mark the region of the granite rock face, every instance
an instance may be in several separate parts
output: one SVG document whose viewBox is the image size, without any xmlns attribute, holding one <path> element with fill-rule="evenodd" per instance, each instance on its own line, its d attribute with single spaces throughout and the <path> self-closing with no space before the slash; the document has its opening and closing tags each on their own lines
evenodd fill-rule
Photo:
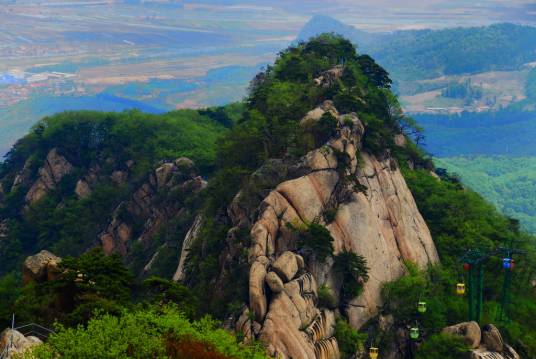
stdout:
<svg viewBox="0 0 536 359">
<path fill-rule="evenodd" d="M 73 170 L 73 166 L 62 156 L 58 152 L 58 150 L 54 148 L 48 154 L 42 166 L 39 170 L 37 179 L 30 188 L 25 197 L 25 199 L 28 204 L 32 204 L 41 199 L 58 185 L 64 176 L 68 174 Z M 16 179 L 14 185 L 15 186 L 22 182 L 22 179 Z"/>
<path fill-rule="evenodd" d="M 249 328 L 247 334 L 264 342 L 270 354 L 285 358 L 339 358 L 338 344 L 333 335 L 334 311 L 317 307 L 319 285 L 327 286 L 337 299 L 342 280 L 334 271 L 332 258 L 323 263 L 302 257 L 296 242 L 296 234 L 292 227 L 306 226 L 311 223 L 318 223 L 326 227 L 334 239 L 334 255 L 346 250 L 364 256 L 370 268 L 370 279 L 366 282 L 361 295 L 352 299 L 345 314 L 354 328 L 358 328 L 375 315 L 382 302 L 380 292 L 383 284 L 397 279 L 405 274 L 404 260 L 412 261 L 422 268 L 440 261 L 429 231 L 402 176 L 396 161 L 388 156 L 380 159 L 362 150 L 362 138 L 365 128 L 355 114 L 340 115 L 331 102 L 327 101 L 308 113 L 300 124 L 307 128 L 328 112 L 338 120 L 337 135 L 320 148 L 310 152 L 303 157 L 291 178 L 280 182 L 265 196 L 257 210 L 252 211 L 240 205 L 242 193 L 238 194 L 230 207 L 231 222 L 238 226 L 249 225 L 251 242 L 248 253 L 250 268 L 248 309 L 260 327 L 259 335 Z M 335 209 L 334 221 L 325 224 L 324 213 L 329 209 Z"/>
<path fill-rule="evenodd" d="M 172 219 L 182 214 L 185 210 L 180 201 L 176 201 L 167 193 L 179 193 L 188 196 L 195 195 L 205 188 L 206 183 L 197 173 L 193 162 L 185 158 L 180 158 L 172 162 L 164 163 L 153 171 L 145 182 L 139 185 L 133 192 L 129 200 L 119 204 L 113 213 L 110 221 L 104 230 L 99 234 L 99 240 L 106 254 L 118 253 L 124 256 L 128 256 L 131 243 L 137 241 L 146 246 L 162 226 Z M 116 175 L 116 181 L 124 181 L 126 175 Z M 154 261 L 158 253 L 158 249 L 150 259 Z M 136 224 L 139 228 L 139 223 L 144 224 L 141 229 L 135 230 Z M 151 265 L 147 264 L 145 268 L 150 269 Z"/>
</svg>

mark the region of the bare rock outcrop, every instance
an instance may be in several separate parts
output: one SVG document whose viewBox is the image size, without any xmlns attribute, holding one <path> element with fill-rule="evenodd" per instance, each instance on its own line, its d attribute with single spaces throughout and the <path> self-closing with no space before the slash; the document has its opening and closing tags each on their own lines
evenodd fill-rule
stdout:
<svg viewBox="0 0 536 359">
<path fill-rule="evenodd" d="M 104 231 L 98 236 L 105 254 L 118 253 L 124 256 L 128 255 L 129 243 L 134 240 L 144 243 L 154 236 L 164 223 L 181 214 L 185 209 L 181 202 L 173 199 L 173 196 L 159 196 L 165 192 L 180 193 L 186 196 L 195 195 L 205 188 L 206 182 L 197 174 L 193 162 L 188 159 L 181 158 L 172 163 L 164 163 L 149 175 L 148 180 L 140 185 L 134 192 L 129 200 L 118 205 L 113 214 L 111 220 Z M 123 172 L 119 174 L 115 173 L 116 181 L 121 182 L 126 180 L 127 175 Z M 143 223 L 143 229 L 137 233 L 133 230 L 136 224 L 132 222 Z"/>
<path fill-rule="evenodd" d="M 255 315 L 256 320 L 260 322 L 263 321 L 267 311 L 267 301 L 265 289 L 265 281 L 267 273 L 267 267 L 269 263 L 268 258 L 261 256 L 256 259 L 251 266 L 249 280 L 249 287 L 250 309 Z"/>
<path fill-rule="evenodd" d="M 271 355 L 282 356 L 289 358 L 339 358 L 338 344 L 333 337 L 334 314 L 329 311 L 320 312 L 316 307 L 317 293 L 317 285 L 315 279 L 310 273 L 306 273 L 285 284 L 283 291 L 274 295 L 261 330 L 260 339 L 267 344 Z"/>
<path fill-rule="evenodd" d="M 470 322 L 466 322 L 444 328 L 443 333 L 462 337 L 464 341 L 470 348 L 475 349 L 479 347 L 481 340 L 481 331 L 479 326 L 477 322 L 472 321 Z"/>
<path fill-rule="evenodd" d="M 75 194 L 80 198 L 86 198 L 90 196 L 92 192 L 90 186 L 85 180 L 81 179 L 79 181 L 78 179 L 75 189 Z"/>
<path fill-rule="evenodd" d="M 184 273 L 184 269 L 188 255 L 192 246 L 197 238 L 203 222 L 203 217 L 199 214 L 194 221 L 191 227 L 187 233 L 183 241 L 181 249 L 180 254 L 179 264 L 175 273 L 173 276 L 173 281 L 182 281 L 185 275 Z"/>
<path fill-rule="evenodd" d="M 33 204 L 42 198 L 57 186 L 64 176 L 68 174 L 73 170 L 73 166 L 62 156 L 58 152 L 57 148 L 53 148 L 48 154 L 42 166 L 39 170 L 37 179 L 26 194 L 25 199 L 28 204 Z"/>
<path fill-rule="evenodd" d="M 334 239 L 334 254 L 349 251 L 364 256 L 368 262 L 370 279 L 364 285 L 362 294 L 351 301 L 345 314 L 354 328 L 359 328 L 377 312 L 382 303 L 380 292 L 383 284 L 400 278 L 405 272 L 404 260 L 412 261 L 422 268 L 440 261 L 429 231 L 404 180 L 395 160 L 387 156 L 381 159 L 361 150 L 361 139 L 365 129 L 355 114 L 340 115 L 331 102 L 327 101 L 318 108 L 308 113 L 301 123 L 306 129 L 328 112 L 338 119 L 337 135 L 321 148 L 312 151 L 302 158 L 299 169 L 293 172 L 302 174 L 281 182 L 264 198 L 250 227 L 251 244 L 248 256 L 250 265 L 249 308 L 262 327 L 258 338 L 266 344 L 270 353 L 285 358 L 339 358 L 338 345 L 329 328 L 311 333 L 308 328 L 322 326 L 314 323 L 317 318 L 334 316 L 332 311 L 317 309 L 317 285 L 321 284 L 338 291 L 340 283 L 332 268 L 333 262 L 319 263 L 311 260 L 307 262 L 297 254 L 296 234 L 290 227 L 315 222 L 324 224 Z M 234 200 L 230 211 L 232 222 L 244 225 L 250 218 L 244 207 L 240 207 L 240 194 Z M 324 211 L 331 208 L 337 212 L 332 223 L 324 223 Z"/>
<path fill-rule="evenodd" d="M 462 337 L 464 341 L 471 349 L 471 359 L 519 359 L 520 357 L 518 353 L 511 347 L 507 344 L 503 342 L 502 336 L 500 332 L 494 325 L 490 324 L 486 325 L 481 329 L 476 322 L 466 322 L 444 328 L 443 333 Z"/>
<path fill-rule="evenodd" d="M 502 336 L 499 330 L 493 324 L 489 324 L 485 326 L 481 330 L 482 336 L 481 345 L 485 346 L 489 351 L 498 352 L 502 352 L 504 348 L 504 344 Z"/>
<path fill-rule="evenodd" d="M 34 347 L 43 343 L 40 339 L 34 336 L 25 336 L 17 330 L 5 329 L 0 335 L 0 355 L 7 348 L 5 359 L 13 358 L 18 357 L 23 354 L 30 349 Z"/>
<path fill-rule="evenodd" d="M 281 278 L 274 272 L 268 272 L 266 276 L 266 282 L 271 291 L 272 292 L 277 294 L 278 293 L 282 292 L 284 289 L 284 284 Z"/>
<path fill-rule="evenodd" d="M 322 75 L 317 78 L 313 80 L 317 86 L 326 87 L 330 87 L 334 85 L 336 81 L 337 80 L 341 78 L 344 72 L 344 66 L 340 65 L 339 65 L 321 74 Z"/>
<path fill-rule="evenodd" d="M 289 251 L 286 251 L 277 258 L 272 265 L 272 268 L 279 276 L 284 282 L 288 282 L 294 277 L 298 270 L 298 262 L 295 254 Z"/>
<path fill-rule="evenodd" d="M 84 176 L 77 181 L 74 193 L 81 199 L 89 197 L 93 192 L 93 188 L 99 181 L 100 174 L 101 170 L 100 166 L 98 164 L 94 164 L 87 172 Z M 128 168 L 128 163 L 132 161 L 127 161 L 126 166 Z"/>
<path fill-rule="evenodd" d="M 316 122 L 319 121 L 324 114 L 328 113 L 335 117 L 340 116 L 332 101 L 327 100 L 323 102 L 320 106 L 308 112 L 304 118 L 300 121 L 300 125 L 305 128 L 309 127 Z"/>
<path fill-rule="evenodd" d="M 12 190 L 14 190 L 21 186 L 26 186 L 30 184 L 31 178 L 31 169 L 32 161 L 31 159 L 27 159 L 24 164 L 23 168 L 17 173 L 13 181 L 12 186 Z"/>
<path fill-rule="evenodd" d="M 45 250 L 43 250 L 35 255 L 27 257 L 23 264 L 23 280 L 25 284 L 31 283 L 39 283 L 53 279 L 58 275 L 59 271 L 58 266 L 61 261 L 61 258 Z"/>
</svg>

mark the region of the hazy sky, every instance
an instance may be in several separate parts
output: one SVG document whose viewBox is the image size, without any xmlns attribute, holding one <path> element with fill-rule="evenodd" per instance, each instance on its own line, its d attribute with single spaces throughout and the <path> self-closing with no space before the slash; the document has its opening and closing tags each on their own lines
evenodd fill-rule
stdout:
<svg viewBox="0 0 536 359">
<path fill-rule="evenodd" d="M 515 22 L 536 25 L 536 0 L 444 0 L 307 0 L 266 0 L 262 1 L 244 0 L 227 0 L 222 1 L 206 0 L 187 0 L 183 4 L 202 4 L 223 7 L 231 7 L 237 10 L 252 9 L 256 8 L 260 11 L 277 10 L 296 15 L 307 16 L 318 13 L 335 16 L 340 19 L 357 27 L 382 31 L 396 29 L 415 28 L 481 25 L 497 22 Z"/>
<path fill-rule="evenodd" d="M 127 4 L 142 7 L 146 3 L 171 5 L 176 8 L 184 7 L 185 10 L 195 10 L 197 15 L 191 16 L 192 20 L 204 12 L 208 15 L 224 14 L 226 19 L 232 21 L 236 12 L 236 21 L 252 21 L 272 23 L 287 22 L 284 26 L 298 29 L 314 14 L 331 15 L 342 21 L 360 28 L 375 31 L 387 31 L 400 29 L 438 28 L 443 27 L 485 25 L 497 22 L 512 22 L 536 25 L 536 0 L 64 0 L 63 0 L 0 0 L 0 7 L 4 4 L 16 4 L 27 8 L 29 4 L 32 8 L 60 8 L 74 4 L 82 11 L 85 7 L 93 13 L 110 5 Z M 128 11 L 124 15 L 129 16 Z"/>
</svg>

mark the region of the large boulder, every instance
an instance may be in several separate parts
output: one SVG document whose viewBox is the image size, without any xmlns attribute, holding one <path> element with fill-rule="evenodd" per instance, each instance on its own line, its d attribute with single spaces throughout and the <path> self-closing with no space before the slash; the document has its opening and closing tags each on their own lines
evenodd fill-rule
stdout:
<svg viewBox="0 0 536 359">
<path fill-rule="evenodd" d="M 304 128 L 309 128 L 321 119 L 324 114 L 328 113 L 336 118 L 340 115 L 337 110 L 334 106 L 332 101 L 327 100 L 322 103 L 322 105 L 308 112 L 305 116 L 300 122 L 300 126 Z"/>
<path fill-rule="evenodd" d="M 273 293 L 278 293 L 282 292 L 284 288 L 284 284 L 280 277 L 274 272 L 272 271 L 266 275 L 266 282 Z"/>
<path fill-rule="evenodd" d="M 504 343 L 500 331 L 492 324 L 488 324 L 482 328 L 481 334 L 482 338 L 481 339 L 481 343 L 484 347 L 490 351 L 497 352 L 502 352 L 504 347 Z"/>
<path fill-rule="evenodd" d="M 90 196 L 92 192 L 90 187 L 88 183 L 82 179 L 77 182 L 75 189 L 75 194 L 80 198 L 86 198 Z"/>
<path fill-rule="evenodd" d="M 195 166 L 194 162 L 190 159 L 185 157 L 180 157 L 174 161 L 175 166 L 182 172 L 195 171 Z"/>
<path fill-rule="evenodd" d="M 337 80 L 341 78 L 344 72 L 344 66 L 342 65 L 338 65 L 328 70 L 323 73 L 317 78 L 314 79 L 314 81 L 315 85 L 320 86 L 326 88 L 328 88 L 334 85 Z"/>
<path fill-rule="evenodd" d="M 278 274 L 281 279 L 285 282 L 292 280 L 298 271 L 298 261 L 294 253 L 290 252 L 291 251 L 287 251 L 277 258 L 277 259 L 272 265 L 272 269 Z"/>
<path fill-rule="evenodd" d="M 447 327 L 443 329 L 443 333 L 462 337 L 464 341 L 470 348 L 475 349 L 479 347 L 481 340 L 481 332 L 480 327 L 476 321 L 472 321 L 470 322 L 465 322 L 455 325 Z"/>
<path fill-rule="evenodd" d="M 36 255 L 27 257 L 23 264 L 23 280 L 25 284 L 32 283 L 40 283 L 55 278 L 59 272 L 58 266 L 61 261 L 61 258 L 45 250 L 43 250 Z"/>
<path fill-rule="evenodd" d="M 0 354 L 8 347 L 6 359 L 17 357 L 33 347 L 42 344 L 42 341 L 36 337 L 32 336 L 25 337 L 24 335 L 16 330 L 6 329 L 0 335 Z"/>
</svg>

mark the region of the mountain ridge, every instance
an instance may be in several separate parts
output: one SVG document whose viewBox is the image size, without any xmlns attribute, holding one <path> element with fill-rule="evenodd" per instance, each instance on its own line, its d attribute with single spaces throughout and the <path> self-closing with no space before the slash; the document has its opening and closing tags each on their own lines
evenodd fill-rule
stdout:
<svg viewBox="0 0 536 359">
<path fill-rule="evenodd" d="M 520 276 L 513 277 L 516 305 L 508 307 L 512 325 L 499 325 L 506 341 L 523 354 L 536 352 L 533 323 L 525 319 L 533 314 L 534 238 L 520 231 L 518 222 L 503 216 L 447 172 L 435 173 L 432 160 L 410 139 L 419 129 L 402 111 L 386 71 L 369 56 L 358 53 L 350 41 L 332 34 L 325 34 L 283 50 L 276 61 L 253 79 L 246 102 L 217 109 L 178 111 L 162 115 L 149 115 L 134 111 L 120 114 L 85 112 L 59 114 L 43 120 L 24 138 L 20 140 L 1 167 L 0 248 L 2 271 L 11 273 L 0 281 L 0 298 L 16 287 L 16 270 L 25 256 L 50 247 L 63 259 L 48 271 L 47 252 L 34 255 L 26 263 L 41 263 L 36 273 L 48 273 L 29 282 L 0 307 L 0 318 L 7 323 L 10 310 L 27 321 L 64 324 L 41 349 L 50 357 L 87 350 L 96 358 L 110 347 L 96 343 L 117 338 L 91 335 L 86 330 L 102 324 L 115 334 L 120 319 L 132 324 L 121 352 L 126 357 L 142 343 L 150 343 L 143 351 L 154 356 L 180 352 L 196 338 L 203 344 L 218 343 L 217 335 L 207 336 L 219 327 L 206 318 L 193 323 L 195 330 L 180 329 L 208 314 L 220 320 L 246 345 L 260 340 L 264 347 L 252 354 L 312 359 L 348 358 L 366 355 L 366 348 L 381 344 L 381 355 L 403 358 L 415 351 L 427 359 L 426 347 L 443 348 L 442 357 L 459 358 L 459 353 L 481 353 L 487 341 L 447 336 L 441 331 L 468 319 L 465 298 L 455 295 L 455 288 L 463 274 L 459 259 L 469 247 L 492 251 L 514 242 L 530 255 L 516 261 Z M 490 308 L 500 307 L 501 280 L 486 280 L 483 295 Z M 248 353 L 248 346 L 222 348 L 212 344 L 205 349 L 241 358 Z M 507 359 L 516 351 L 502 341 L 491 355 Z M 489 276 L 500 278 L 502 258 L 494 256 L 489 261 Z M 431 315 L 417 315 L 418 304 L 425 298 Z M 415 327 L 423 343 L 418 350 L 410 339 Z M 168 305 L 184 310 L 183 320 L 177 319 L 176 311 Z M 68 339 L 69 335 L 86 338 L 86 344 Z M 108 313 L 94 319 L 91 314 L 96 309 Z"/>
</svg>

